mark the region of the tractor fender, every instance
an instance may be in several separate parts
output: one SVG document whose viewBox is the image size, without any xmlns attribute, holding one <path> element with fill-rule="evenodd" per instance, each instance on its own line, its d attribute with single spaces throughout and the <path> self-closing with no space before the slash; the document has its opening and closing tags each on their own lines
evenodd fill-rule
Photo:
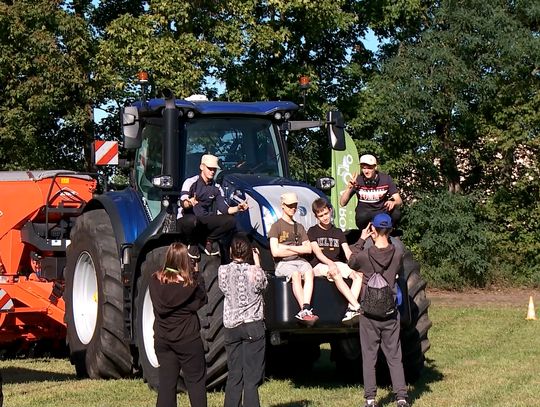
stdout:
<svg viewBox="0 0 540 407">
<path fill-rule="evenodd" d="M 116 240 L 119 257 L 121 254 L 121 248 L 123 244 L 129 244 L 134 242 L 145 230 L 150 222 L 148 214 L 144 207 L 141 195 L 132 189 L 128 188 L 121 191 L 113 191 L 100 195 L 95 196 L 84 208 L 84 212 L 87 212 L 98 209 L 104 209 L 108 215 L 110 219 Z"/>
</svg>

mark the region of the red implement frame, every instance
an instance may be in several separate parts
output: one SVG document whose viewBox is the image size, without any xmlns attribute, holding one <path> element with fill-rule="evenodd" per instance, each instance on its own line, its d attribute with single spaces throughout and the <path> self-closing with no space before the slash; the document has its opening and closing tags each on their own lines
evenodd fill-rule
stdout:
<svg viewBox="0 0 540 407">
<path fill-rule="evenodd" d="M 42 273 L 41 264 L 47 260 L 55 260 L 50 264 L 61 266 L 69 240 L 69 225 L 72 219 L 81 214 L 84 206 L 92 197 L 96 187 L 96 181 L 88 175 L 67 171 L 52 171 L 22 172 L 0 172 L 0 346 L 3 347 L 14 342 L 31 343 L 42 339 L 63 340 L 66 334 L 64 319 L 64 302 L 62 298 L 63 283 L 61 279 L 46 278 Z M 56 275 L 61 276 L 63 270 L 56 270 Z"/>
</svg>

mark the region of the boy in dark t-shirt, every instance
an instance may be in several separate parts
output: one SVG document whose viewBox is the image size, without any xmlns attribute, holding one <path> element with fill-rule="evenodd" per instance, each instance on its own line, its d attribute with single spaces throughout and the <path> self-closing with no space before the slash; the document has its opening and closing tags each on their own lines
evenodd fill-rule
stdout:
<svg viewBox="0 0 540 407">
<path fill-rule="evenodd" d="M 308 235 L 312 249 L 314 255 L 311 262 L 315 276 L 324 276 L 335 283 L 338 290 L 342 293 L 349 303 L 348 308 L 342 320 L 343 323 L 352 325 L 358 322 L 360 313 L 359 312 L 360 305 L 358 299 L 362 284 L 362 274 L 351 269 L 347 264 L 348 259 L 351 255 L 351 251 L 348 245 L 344 234 L 342 230 L 334 226 L 331 222 L 331 210 L 326 199 L 320 198 L 314 201 L 312 205 L 312 210 L 318 220 L 318 224 L 312 227 L 308 231 Z M 344 279 L 349 278 L 353 281 L 350 288 Z"/>
</svg>

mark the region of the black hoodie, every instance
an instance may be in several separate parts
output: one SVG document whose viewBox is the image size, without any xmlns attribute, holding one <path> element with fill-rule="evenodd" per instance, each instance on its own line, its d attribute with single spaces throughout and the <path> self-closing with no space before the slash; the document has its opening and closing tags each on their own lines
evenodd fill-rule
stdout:
<svg viewBox="0 0 540 407">
<path fill-rule="evenodd" d="M 374 272 L 379 272 L 386 268 L 383 275 L 394 292 L 396 293 L 395 283 L 396 277 L 400 270 L 402 265 L 403 250 L 401 246 L 390 244 L 384 248 L 379 248 L 373 245 L 366 249 L 363 248 L 363 240 L 356 245 L 358 251 L 354 251 L 349 260 L 348 265 L 354 270 L 362 272 L 364 276 L 362 286 L 362 291 L 364 290 L 370 277 L 372 276 Z"/>
<path fill-rule="evenodd" d="M 154 327 L 155 341 L 163 341 L 171 343 L 187 343 L 197 338 L 200 334 L 200 326 L 197 312 L 207 301 L 207 297 L 203 280 L 199 277 L 195 284 L 191 286 L 184 286 L 183 282 L 179 283 L 175 283 L 161 284 L 153 275 L 149 285 L 150 295 L 152 300 L 155 318 Z"/>
</svg>

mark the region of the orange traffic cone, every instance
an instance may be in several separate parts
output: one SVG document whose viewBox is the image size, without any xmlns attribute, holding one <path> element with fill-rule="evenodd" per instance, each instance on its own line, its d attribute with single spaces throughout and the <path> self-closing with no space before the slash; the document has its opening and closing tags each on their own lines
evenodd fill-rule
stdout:
<svg viewBox="0 0 540 407">
<path fill-rule="evenodd" d="M 526 320 L 537 320 L 535 309 L 532 296 L 530 296 L 529 301 L 528 310 L 526 318 Z"/>
</svg>

